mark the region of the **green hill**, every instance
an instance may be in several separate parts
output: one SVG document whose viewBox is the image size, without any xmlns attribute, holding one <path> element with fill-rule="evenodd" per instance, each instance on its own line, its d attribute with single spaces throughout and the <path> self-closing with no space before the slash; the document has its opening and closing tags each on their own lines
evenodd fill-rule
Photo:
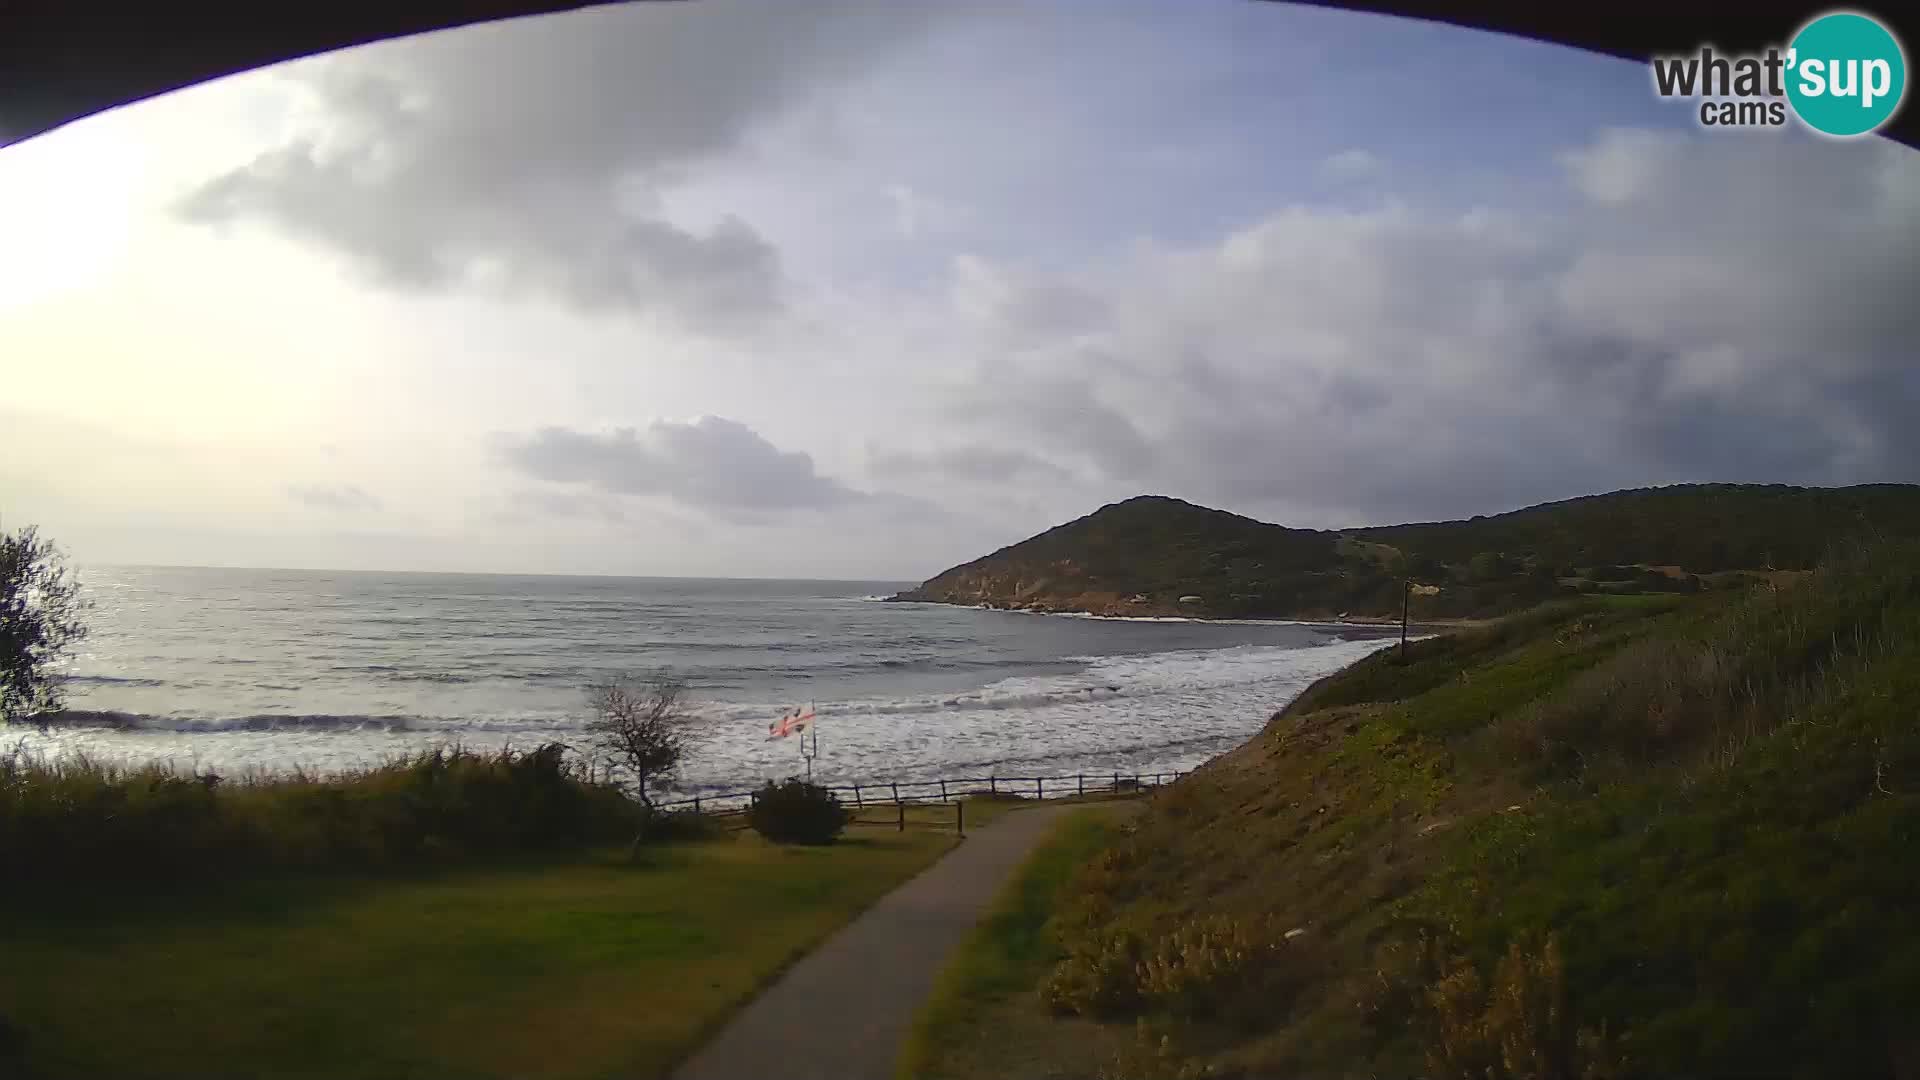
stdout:
<svg viewBox="0 0 1920 1080">
<path fill-rule="evenodd" d="M 1467 520 L 1326 531 L 1291 529 L 1157 495 L 1122 501 L 932 578 L 899 599 L 1050 611 L 1219 617 L 1386 617 L 1399 615 L 1407 579 L 1418 583 L 1410 602 L 1414 618 L 1472 618 L 1505 614 L 1561 595 L 1695 592 L 1808 569 L 1838 540 L 1871 535 L 1920 536 L 1920 485 L 1879 485 L 1832 489 L 1758 485 L 1685 485 L 1596 495 Z"/>
<path fill-rule="evenodd" d="M 1349 530 L 1352 535 L 1451 564 L 1465 564 L 1482 552 L 1498 552 L 1563 568 L 1639 564 L 1673 565 L 1697 574 L 1737 569 L 1806 570 L 1818 564 L 1837 535 L 1857 531 L 1920 535 L 1920 486 L 1887 484 L 1841 488 L 1708 484 L 1626 490 L 1534 506 L 1500 515 L 1467 520 Z"/>
<path fill-rule="evenodd" d="M 1909 1077 L 1920 1060 L 1920 937 L 1911 920 L 1920 900 L 1920 546 L 1910 542 L 1856 550 L 1786 584 L 1685 596 L 1580 596 L 1370 657 L 1311 687 L 1248 742 L 1156 795 L 1133 827 L 1054 897 L 1050 975 L 991 1017 L 1005 1060 L 968 1075 L 1039 1076 L 1020 1061 L 1044 1051 L 1050 1076 L 1200 1077 L 1428 1077 L 1434 1080 L 1566 1080 L 1656 1077 Z"/>
</svg>

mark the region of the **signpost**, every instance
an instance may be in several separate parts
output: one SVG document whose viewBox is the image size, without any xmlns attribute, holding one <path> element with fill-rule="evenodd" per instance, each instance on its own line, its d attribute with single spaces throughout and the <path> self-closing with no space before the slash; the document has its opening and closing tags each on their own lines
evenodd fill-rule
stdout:
<svg viewBox="0 0 1920 1080">
<path fill-rule="evenodd" d="M 805 762 L 806 777 L 808 784 L 812 781 L 812 763 L 818 751 L 817 734 L 817 723 L 812 719 L 814 712 L 811 703 L 806 714 L 809 718 L 806 728 L 801 732 L 800 745 L 801 754 Z"/>
<path fill-rule="evenodd" d="M 803 710 L 796 706 L 782 715 L 780 719 L 769 725 L 768 739 L 784 738 L 797 732 L 800 736 L 800 750 L 805 766 L 807 782 L 811 784 L 812 772 L 812 762 L 818 751 L 816 709 L 812 702 Z"/>
</svg>

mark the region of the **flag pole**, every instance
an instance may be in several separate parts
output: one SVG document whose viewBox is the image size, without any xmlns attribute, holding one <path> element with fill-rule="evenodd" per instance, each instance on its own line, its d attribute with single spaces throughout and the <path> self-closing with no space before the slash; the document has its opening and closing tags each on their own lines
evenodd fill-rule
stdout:
<svg viewBox="0 0 1920 1080">
<path fill-rule="evenodd" d="M 810 705 L 806 713 L 806 725 L 800 732 L 799 748 L 805 764 L 807 783 L 812 784 L 812 761 L 817 749 L 817 734 L 815 734 L 811 749 L 809 743 L 809 734 L 815 732 L 817 720 Z M 799 717 L 803 715 L 800 709 L 797 705 L 794 710 L 794 716 Z"/>
</svg>

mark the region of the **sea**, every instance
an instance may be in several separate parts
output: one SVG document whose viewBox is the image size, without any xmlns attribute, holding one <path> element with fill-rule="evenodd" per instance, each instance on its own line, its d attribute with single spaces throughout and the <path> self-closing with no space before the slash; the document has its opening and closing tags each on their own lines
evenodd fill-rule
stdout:
<svg viewBox="0 0 1920 1080">
<path fill-rule="evenodd" d="M 1374 627 L 1277 622 L 1089 618 L 883 601 L 912 583 L 390 573 L 198 568 L 87 567 L 82 575 L 92 632 L 70 665 L 67 714 L 45 733 L 17 728 L 0 736 L 51 757 L 78 752 L 118 763 L 161 762 L 225 775 L 351 769 L 435 746 L 528 748 L 555 741 L 579 748 L 592 684 L 667 673 L 686 681 L 694 747 L 673 789 L 682 795 L 739 790 L 805 771 L 800 738 L 769 739 L 767 727 L 789 707 L 811 704 L 817 717 L 813 777 L 827 783 L 879 783 L 965 776 L 1053 776 L 1184 771 L 1244 741 L 1311 682 L 1387 644 L 1396 632 Z"/>
</svg>

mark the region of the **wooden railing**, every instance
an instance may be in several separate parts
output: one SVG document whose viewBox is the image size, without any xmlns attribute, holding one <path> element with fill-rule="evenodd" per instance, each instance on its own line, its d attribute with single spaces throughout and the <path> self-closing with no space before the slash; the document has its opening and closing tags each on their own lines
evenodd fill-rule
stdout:
<svg viewBox="0 0 1920 1080">
<path fill-rule="evenodd" d="M 945 826 L 945 815 L 917 815 L 909 822 L 908 807 L 952 806 L 952 827 L 964 834 L 964 801 L 973 797 L 1044 800 L 1097 796 L 1122 796 L 1143 793 L 1179 778 L 1184 771 L 1154 773 L 1113 773 L 1015 777 L 989 776 L 819 786 L 834 793 L 852 812 L 850 825 L 892 825 L 898 829 L 928 821 Z M 704 794 L 654 803 L 659 810 L 743 818 L 759 795 L 757 789 Z M 743 819 L 735 828 L 746 827 Z"/>
</svg>

